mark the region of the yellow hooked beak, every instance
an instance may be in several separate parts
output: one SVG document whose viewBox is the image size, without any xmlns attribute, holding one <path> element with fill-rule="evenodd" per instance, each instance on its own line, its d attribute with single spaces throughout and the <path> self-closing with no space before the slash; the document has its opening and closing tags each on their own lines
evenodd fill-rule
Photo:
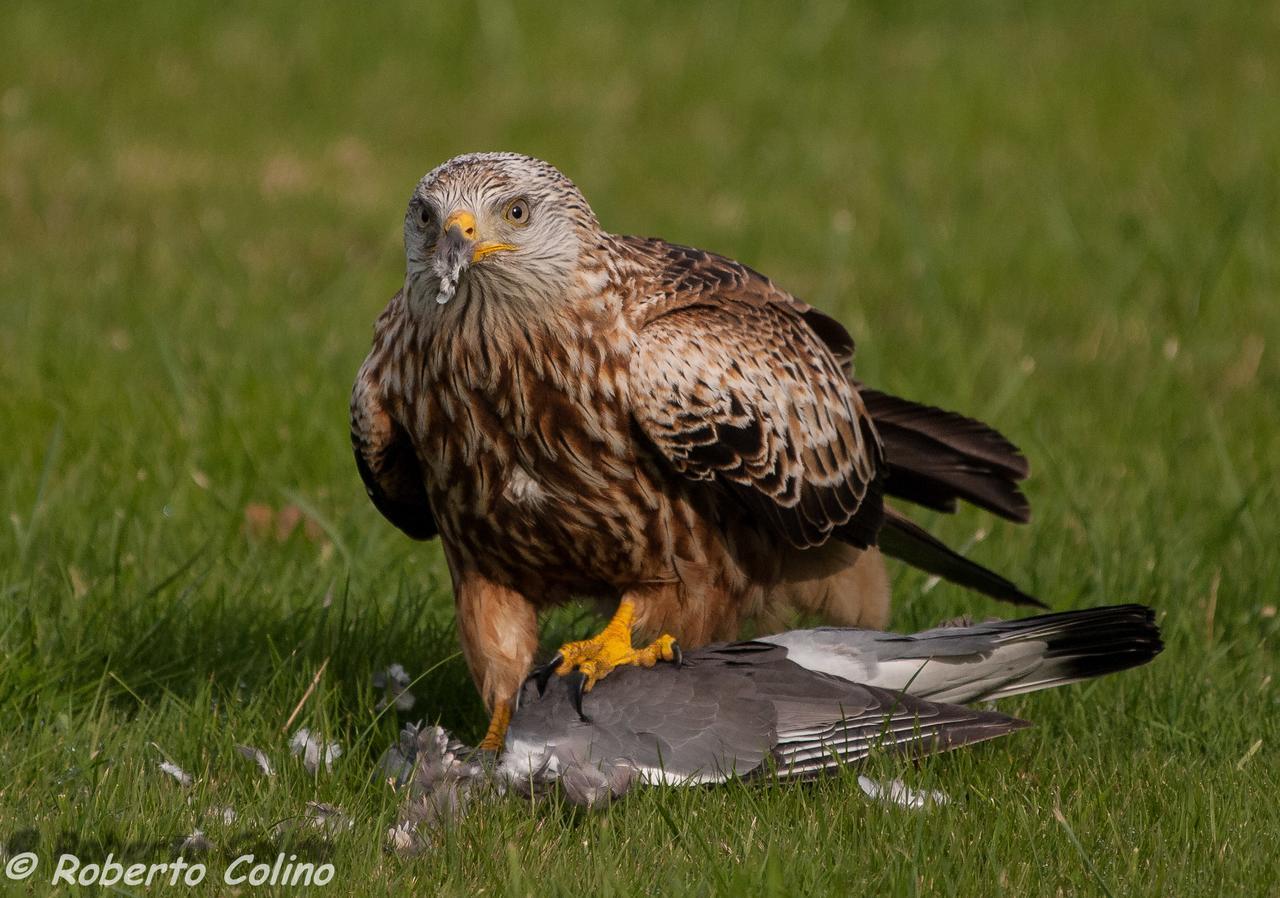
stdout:
<svg viewBox="0 0 1280 898">
<path fill-rule="evenodd" d="M 453 213 L 447 218 L 443 229 L 446 233 L 453 229 L 457 229 L 464 238 L 472 243 L 471 263 L 475 263 L 490 254 L 501 251 L 510 251 L 516 249 L 515 245 L 494 241 L 479 241 L 475 216 L 469 211 L 461 210 Z"/>
</svg>

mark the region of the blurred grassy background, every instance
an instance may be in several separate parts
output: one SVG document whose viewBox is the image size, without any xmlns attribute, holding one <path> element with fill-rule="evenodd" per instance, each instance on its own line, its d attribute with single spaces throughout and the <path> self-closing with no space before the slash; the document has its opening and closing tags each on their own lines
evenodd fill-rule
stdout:
<svg viewBox="0 0 1280 898">
<path fill-rule="evenodd" d="M 342 804 L 359 822 L 332 850 L 343 890 L 602 894 L 662 891 L 1099 894 L 1279 894 L 1277 607 L 1280 481 L 1280 3 L 1102 3 L 618 3 L 586 11 L 510 3 L 333 5 L 10 3 L 0 9 L 0 491 L 7 517 L 0 555 L 0 844 L 128 846 L 207 828 L 216 845 L 263 837 L 310 798 Z M 447 156 L 475 149 L 514 149 L 550 159 L 578 182 L 610 230 L 659 235 L 735 255 L 846 322 L 859 342 L 858 373 L 872 383 L 997 422 L 1033 459 L 1034 525 L 1016 530 L 974 512 L 928 522 L 958 544 L 990 529 L 973 554 L 1063 607 L 1138 599 L 1162 609 L 1170 650 L 1149 670 L 1008 704 L 1038 729 L 905 775 L 951 792 L 957 803 L 928 816 L 869 806 L 849 776 L 809 790 L 646 795 L 596 818 L 545 817 L 519 804 L 470 821 L 435 854 L 407 862 L 380 853 L 395 800 L 367 777 L 397 722 L 374 714 L 369 675 L 394 660 L 421 674 L 419 709 L 474 737 L 484 720 L 455 647 L 447 575 L 437 547 L 413 545 L 380 519 L 362 494 L 346 444 L 346 397 L 378 310 L 400 283 L 402 209 L 417 178 Z M 251 741 L 284 758 L 280 727 L 324 660 L 330 664 L 298 721 L 331 732 L 348 750 L 334 777 L 257 780 L 230 747 Z M 895 628 L 913 628 L 965 610 L 983 615 L 1007 610 L 903 571 L 896 578 Z M 245 520 L 292 506 L 317 523 L 280 540 Z M 198 775 L 191 797 L 154 773 L 164 755 Z M 235 834 L 218 831 L 201 813 L 213 803 L 237 807 Z M 547 641 L 587 626 L 561 615 Z"/>
</svg>

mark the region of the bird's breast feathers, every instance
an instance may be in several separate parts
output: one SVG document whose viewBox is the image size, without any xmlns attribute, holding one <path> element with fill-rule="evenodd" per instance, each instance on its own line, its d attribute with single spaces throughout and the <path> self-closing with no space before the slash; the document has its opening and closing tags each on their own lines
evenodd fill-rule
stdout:
<svg viewBox="0 0 1280 898">
<path fill-rule="evenodd" d="M 576 579 L 649 575 L 665 554 L 652 535 L 663 502 L 659 486 L 647 472 L 634 436 L 627 406 L 629 333 L 589 313 L 559 319 L 554 328 L 535 322 L 513 329 L 469 329 L 451 335 L 438 328 L 404 332 L 415 341 L 397 354 L 419 368 L 416 374 L 401 373 L 393 383 L 416 388 L 401 391 L 393 400 L 414 444 L 442 537 L 478 562 L 491 556 L 492 564 L 515 565 L 548 579 Z"/>
</svg>

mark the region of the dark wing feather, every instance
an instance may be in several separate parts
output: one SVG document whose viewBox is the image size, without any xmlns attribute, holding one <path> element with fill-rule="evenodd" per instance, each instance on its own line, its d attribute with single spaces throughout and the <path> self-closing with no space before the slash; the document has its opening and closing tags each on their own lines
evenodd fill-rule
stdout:
<svg viewBox="0 0 1280 898">
<path fill-rule="evenodd" d="M 651 241 L 644 243 L 650 270 L 630 367 L 632 416 L 641 431 L 673 469 L 687 477 L 721 483 L 794 545 L 804 548 L 822 543 L 833 534 L 858 546 L 873 545 L 880 524 L 882 459 L 879 441 L 870 419 L 839 362 L 805 316 L 812 311 L 742 265 L 710 254 Z"/>
<path fill-rule="evenodd" d="M 885 508 L 884 524 L 879 535 L 879 546 L 884 553 L 905 562 L 926 572 L 1000 600 L 1016 604 L 1047 608 L 1043 602 L 1019 589 L 1016 584 L 956 552 L 913 522 L 891 508 Z"/>
<path fill-rule="evenodd" d="M 357 467 L 371 501 L 386 518 L 413 539 L 426 540 L 439 534 L 425 489 L 422 471 L 408 434 L 386 409 L 379 384 L 379 345 L 374 350 L 359 371 L 352 393 L 350 411 L 351 438 Z"/>
<path fill-rule="evenodd" d="M 888 470 L 885 487 L 889 494 L 939 511 L 954 512 L 959 498 L 1006 518 L 1023 524 L 1030 519 L 1030 506 L 1017 484 L 1028 476 L 1029 464 L 1015 445 L 988 425 L 960 414 L 906 400 L 858 385 L 858 390 L 884 444 Z"/>
<path fill-rule="evenodd" d="M 898 657 L 956 658 L 966 656 L 992 658 L 1002 646 L 1039 642 L 1045 647 L 1036 664 L 1034 680 L 1029 672 L 982 695 L 986 701 L 1096 677 L 1146 664 L 1162 652 L 1164 647 L 1152 608 L 1133 604 L 1066 611 L 1007 621 L 994 621 L 966 627 L 942 627 L 912 635 L 893 646 Z"/>
</svg>

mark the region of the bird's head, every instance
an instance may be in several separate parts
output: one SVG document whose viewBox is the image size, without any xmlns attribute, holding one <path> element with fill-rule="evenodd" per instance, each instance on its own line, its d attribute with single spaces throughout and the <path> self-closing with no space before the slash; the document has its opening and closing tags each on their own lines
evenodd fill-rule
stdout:
<svg viewBox="0 0 1280 898">
<path fill-rule="evenodd" d="M 551 164 L 515 153 L 477 153 L 454 157 L 427 174 L 418 184 L 408 206 L 404 227 L 406 258 L 405 294 L 409 299 L 430 299 L 445 305 L 461 292 L 525 299 L 562 296 L 570 286 L 583 248 L 599 232 L 596 218 L 577 187 Z"/>
</svg>

